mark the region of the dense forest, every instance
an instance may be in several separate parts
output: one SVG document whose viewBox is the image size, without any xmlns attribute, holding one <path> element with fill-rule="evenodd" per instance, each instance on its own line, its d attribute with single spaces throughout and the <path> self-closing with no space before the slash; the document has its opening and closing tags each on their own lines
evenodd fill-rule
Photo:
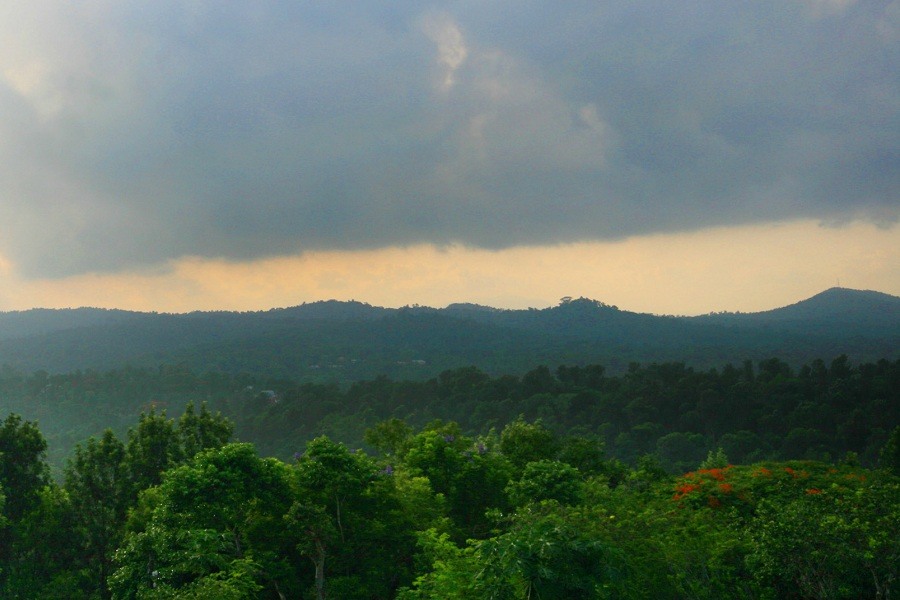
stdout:
<svg viewBox="0 0 900 600">
<path fill-rule="evenodd" d="M 121 437 L 142 412 L 166 410 L 175 418 L 188 402 L 204 403 L 233 420 L 237 439 L 254 443 L 263 455 L 287 459 L 307 441 L 323 434 L 354 448 L 366 448 L 363 432 L 381 421 L 397 417 L 418 428 L 435 419 L 457 422 L 467 435 L 485 435 L 521 417 L 540 421 L 557 435 L 593 435 L 603 442 L 608 455 L 631 465 L 643 454 L 656 454 L 665 469 L 675 474 L 697 464 L 709 451 L 721 447 L 735 461 L 798 459 L 837 460 L 853 451 L 866 466 L 872 466 L 891 429 L 900 423 L 900 360 L 853 364 L 843 355 L 828 361 L 816 360 L 795 370 L 778 358 L 699 371 L 680 363 L 631 365 L 623 375 L 609 375 L 602 365 L 535 367 L 520 377 L 509 375 L 493 377 L 474 367 L 454 368 L 426 381 L 396 381 L 381 377 L 345 386 L 217 373 L 198 374 L 183 365 L 50 375 L 40 371 L 27 376 L 10 369 L 0 370 L 0 410 L 38 422 L 49 443 L 49 461 L 58 476 L 73 445 L 110 428 Z"/>
<path fill-rule="evenodd" d="M 632 468 L 605 456 L 603 442 L 594 436 L 558 435 L 542 424 L 520 418 L 487 435 L 467 436 L 457 423 L 436 420 L 417 430 L 398 418 L 380 422 L 364 433 L 372 452 L 351 449 L 324 436 L 312 439 L 289 460 L 261 458 L 251 443 L 231 443 L 233 424 L 222 416 L 190 404 L 177 421 L 151 411 L 140 418 L 122 440 L 110 430 L 75 447 L 59 484 L 50 479 L 43 455 L 46 444 L 37 425 L 12 414 L 0 424 L 0 484 L 3 494 L 0 534 L 0 592 L 4 598 L 231 599 L 256 598 L 426 599 L 729 598 L 888 598 L 896 586 L 900 546 L 900 428 L 895 428 L 880 451 L 878 468 L 863 468 L 851 453 L 838 461 L 763 461 L 738 466 L 719 448 L 682 475 L 669 476 L 653 455 L 642 456 Z"/>
<path fill-rule="evenodd" d="M 537 367 L 520 376 L 493 377 L 474 367 L 452 369 L 426 381 L 366 380 L 348 386 L 193 371 L 185 366 L 24 375 L 6 367 L 0 375 L 0 397 L 9 416 L 0 424 L 0 596 L 7 598 L 402 598 L 887 598 L 896 586 L 900 546 L 900 360 L 857 364 L 843 356 L 795 368 L 776 358 L 698 371 L 681 363 L 631 364 L 623 375 L 610 375 L 601 365 Z"/>
</svg>

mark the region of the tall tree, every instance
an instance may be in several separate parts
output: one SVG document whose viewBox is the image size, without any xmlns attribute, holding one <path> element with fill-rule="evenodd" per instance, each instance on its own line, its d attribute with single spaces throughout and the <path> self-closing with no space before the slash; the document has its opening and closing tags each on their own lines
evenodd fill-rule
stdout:
<svg viewBox="0 0 900 600">
<path fill-rule="evenodd" d="M 77 586 L 66 580 L 73 557 L 72 512 L 68 499 L 49 479 L 48 470 L 44 458 L 47 445 L 36 423 L 22 420 L 17 414 L 10 414 L 0 426 L 0 490 L 5 496 L 0 519 L 0 596 L 12 598 L 55 597 L 77 597 Z"/>
<path fill-rule="evenodd" d="M 23 522 L 28 514 L 39 506 L 41 490 L 49 483 L 49 471 L 44 459 L 47 445 L 36 424 L 22 419 L 18 414 L 10 414 L 0 425 L 0 490 L 5 496 L 0 534 L 0 565 L 6 565 L 6 569 L 0 568 L 0 577 L 8 578 L 13 575 L 24 552 L 19 542 L 27 537 L 23 532 L 26 528 Z"/>
<path fill-rule="evenodd" d="M 222 447 L 230 441 L 234 431 L 234 424 L 219 413 L 213 414 L 208 411 L 206 403 L 202 402 L 199 414 L 195 412 L 194 402 L 189 402 L 178 422 L 177 429 L 177 434 L 181 447 L 180 455 L 185 459 L 189 459 L 195 456 L 198 452 L 208 449 Z"/>
<path fill-rule="evenodd" d="M 132 482 L 132 497 L 136 497 L 141 490 L 160 484 L 163 472 L 182 461 L 183 453 L 179 438 L 172 419 L 167 418 L 164 411 L 159 415 L 152 409 L 148 414 L 142 413 L 137 427 L 129 430 L 125 456 L 127 469 Z"/>
<path fill-rule="evenodd" d="M 494 508 L 505 509 L 508 503 L 504 489 L 509 481 L 513 470 L 507 458 L 496 450 L 493 438 L 475 441 L 466 436 L 461 435 L 458 424 L 435 422 L 411 439 L 403 464 L 414 473 L 428 478 L 435 492 L 443 495 L 447 500 L 450 516 L 457 530 L 457 540 L 462 541 L 471 537 L 482 537 L 490 531 L 491 523 L 486 516 L 486 510 Z"/>
<path fill-rule="evenodd" d="M 18 414 L 11 414 L 0 424 L 0 485 L 6 494 L 5 515 L 13 522 L 19 521 L 29 509 L 35 506 L 40 491 L 49 481 L 49 470 L 45 461 L 47 444 L 36 423 L 22 420 Z"/>
<path fill-rule="evenodd" d="M 412 534 L 414 515 L 407 514 L 399 499 L 392 467 L 380 468 L 372 459 L 361 452 L 351 452 L 342 444 L 321 437 L 311 441 L 297 463 L 298 494 L 287 520 L 297 542 L 296 549 L 314 565 L 314 581 L 317 598 L 328 596 L 347 600 L 392 597 L 399 585 L 410 582 L 415 540 Z M 412 493 L 413 489 L 407 485 L 404 489 Z"/>
<path fill-rule="evenodd" d="M 80 558 L 94 591 L 102 598 L 108 598 L 107 579 L 111 571 L 112 555 L 120 542 L 130 501 L 130 484 L 125 465 L 125 447 L 110 430 L 106 430 L 100 440 L 90 438 L 84 446 L 78 445 L 65 471 L 65 488 L 68 493 L 74 512 L 77 532 L 81 542 Z"/>
</svg>

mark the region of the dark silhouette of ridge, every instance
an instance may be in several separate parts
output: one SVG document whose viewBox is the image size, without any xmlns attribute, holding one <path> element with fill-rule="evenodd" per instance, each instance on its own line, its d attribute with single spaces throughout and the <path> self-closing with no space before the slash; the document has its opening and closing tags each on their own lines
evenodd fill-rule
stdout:
<svg viewBox="0 0 900 600">
<path fill-rule="evenodd" d="M 675 317 L 636 313 L 587 298 L 564 298 L 557 306 L 541 309 L 508 310 L 458 302 L 442 309 L 411 305 L 399 309 L 376 307 L 363 302 L 330 300 L 256 312 L 224 311 L 164 314 L 83 308 L 0 313 L 0 364 L 24 371 L 64 372 L 80 369 L 113 369 L 125 364 L 150 365 L 181 363 L 201 371 L 247 372 L 300 379 L 310 377 L 352 380 L 379 376 L 418 378 L 433 376 L 445 369 L 474 364 L 494 374 L 523 372 L 537 365 L 605 363 L 612 371 L 625 369 L 630 362 L 682 361 L 701 368 L 777 356 L 793 364 L 846 354 L 855 360 L 875 360 L 900 356 L 900 298 L 879 292 L 832 288 L 796 304 L 757 313 L 723 313 L 694 317 Z"/>
</svg>

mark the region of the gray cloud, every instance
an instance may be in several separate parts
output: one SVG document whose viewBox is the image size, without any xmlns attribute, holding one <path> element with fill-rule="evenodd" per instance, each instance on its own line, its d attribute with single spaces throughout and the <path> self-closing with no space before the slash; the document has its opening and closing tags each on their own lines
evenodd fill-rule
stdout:
<svg viewBox="0 0 900 600">
<path fill-rule="evenodd" d="M 47 2 L 0 7 L 0 249 L 26 276 L 49 277 L 154 264 L 183 255 L 249 258 L 315 249 L 362 248 L 422 242 L 470 244 L 485 247 L 615 238 L 636 234 L 805 217 L 833 224 L 861 218 L 889 224 L 897 219 L 900 176 L 900 1 L 772 0 L 752 3 L 684 2 L 455 3 L 440 11 L 409 2 L 359 2 L 347 7 L 321 3 L 101 2 Z"/>
</svg>

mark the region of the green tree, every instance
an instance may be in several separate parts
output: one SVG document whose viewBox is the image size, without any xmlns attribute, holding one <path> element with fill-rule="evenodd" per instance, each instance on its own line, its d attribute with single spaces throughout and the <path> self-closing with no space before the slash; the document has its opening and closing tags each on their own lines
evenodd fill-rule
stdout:
<svg viewBox="0 0 900 600">
<path fill-rule="evenodd" d="M 293 534 L 298 553 L 312 562 L 316 595 L 320 599 L 327 595 L 344 599 L 391 597 L 401 584 L 408 583 L 412 576 L 407 565 L 411 564 L 415 541 L 412 534 L 414 515 L 404 513 L 404 504 L 399 500 L 392 467 L 379 468 L 373 460 L 362 452 L 351 452 L 342 444 L 320 437 L 308 443 L 296 466 L 298 489 L 297 497 L 288 514 L 287 522 Z"/>
<path fill-rule="evenodd" d="M 524 468 L 527 463 L 540 460 L 554 459 L 559 449 L 559 445 L 554 434 L 539 421 L 532 423 L 527 423 L 521 414 L 516 420 L 508 424 L 502 431 L 500 435 L 500 450 L 515 467 L 520 470 Z"/>
<path fill-rule="evenodd" d="M 699 468 L 702 469 L 715 469 L 713 468 L 723 469 L 728 466 L 730 462 L 726 454 L 722 448 L 718 447 L 715 451 L 711 450 L 709 451 L 705 460 L 700 463 Z"/>
<path fill-rule="evenodd" d="M 65 487 L 74 510 L 76 530 L 80 539 L 80 558 L 85 570 L 89 573 L 90 587 L 104 598 L 108 598 L 107 580 L 112 564 L 112 554 L 120 542 L 130 501 L 130 484 L 124 462 L 125 447 L 110 430 L 106 430 L 100 440 L 90 438 L 84 446 L 78 445 L 65 471 Z"/>
<path fill-rule="evenodd" d="M 616 487 L 627 478 L 628 470 L 624 464 L 617 460 L 607 460 L 604 452 L 605 444 L 598 436 L 579 435 L 566 437 L 558 454 L 558 460 L 577 468 L 584 477 L 598 477 L 605 480 L 609 487 Z"/>
<path fill-rule="evenodd" d="M 757 516 L 750 527 L 753 549 L 746 559 L 765 598 L 888 598 L 897 576 L 897 567 L 900 563 L 900 542 L 895 534 L 900 528 L 900 487 L 895 480 L 875 481 L 851 488 L 835 485 L 821 491 L 817 487 L 787 503 L 770 497 L 759 504 Z"/>
<path fill-rule="evenodd" d="M 194 402 L 189 402 L 178 422 L 176 432 L 181 447 L 180 456 L 188 460 L 203 450 L 222 447 L 230 441 L 234 431 L 234 424 L 219 413 L 213 414 L 208 411 L 206 403 L 202 402 L 199 414 L 195 413 Z"/>
<path fill-rule="evenodd" d="M 619 552 L 605 540 L 590 533 L 577 518 L 554 510 L 552 503 L 540 511 L 518 513 L 509 532 L 483 542 L 478 546 L 478 554 L 484 565 L 483 576 L 476 580 L 476 587 L 485 597 L 526 599 L 533 598 L 568 600 L 602 598 L 604 586 L 617 583 L 624 571 L 624 562 Z"/>
<path fill-rule="evenodd" d="M 225 589 L 222 597 L 253 598 L 257 589 L 268 595 L 297 595 L 296 566 L 291 560 L 293 542 L 285 529 L 283 520 L 294 500 L 293 475 L 289 467 L 274 459 L 260 459 L 250 444 L 232 444 L 201 452 L 192 462 L 168 471 L 160 487 L 144 493 L 153 503 L 145 529 L 131 531 L 116 555 L 117 568 L 109 581 L 114 598 L 202 597 L 208 590 Z"/>
<path fill-rule="evenodd" d="M 333 546 L 339 546 L 343 550 L 347 544 L 349 532 L 356 525 L 354 511 L 375 471 L 375 465 L 361 456 L 352 454 L 343 444 L 335 443 L 324 436 L 308 442 L 305 453 L 297 460 L 298 480 L 301 490 L 300 499 L 294 503 L 289 512 L 289 522 L 297 532 L 298 539 L 297 550 L 312 561 L 314 567 L 317 598 L 325 598 L 326 582 L 326 560 Z"/>
<path fill-rule="evenodd" d="M 505 456 L 495 451 L 489 439 L 475 441 L 460 434 L 457 423 L 435 423 L 418 434 L 411 440 L 403 465 L 417 474 L 427 477 L 436 493 L 443 495 L 447 500 L 450 516 L 457 529 L 458 539 L 463 540 L 469 537 L 482 537 L 489 531 L 491 524 L 486 515 L 487 510 L 493 508 L 506 508 L 508 501 L 504 490 L 512 474 L 512 468 Z"/>
<path fill-rule="evenodd" d="M 162 475 L 167 469 L 180 463 L 184 457 L 178 433 L 173 420 L 166 417 L 165 412 L 157 415 L 154 408 L 147 414 L 141 413 L 138 425 L 128 431 L 128 439 L 126 449 L 126 465 L 132 484 L 132 494 L 135 498 L 140 491 L 161 484 Z"/>
<path fill-rule="evenodd" d="M 609 466 L 606 459 L 603 440 L 595 436 L 569 436 L 563 440 L 557 459 L 577 468 L 581 472 L 587 475 L 595 475 L 606 474 Z"/>
<path fill-rule="evenodd" d="M 49 483 L 49 470 L 45 461 L 47 444 L 36 423 L 22 420 L 18 414 L 9 414 L 0 426 L 0 485 L 6 494 L 5 515 L 13 523 L 19 521 L 27 511 L 35 506 L 41 489 Z"/>
<path fill-rule="evenodd" d="M 578 504 L 583 498 L 583 486 L 582 475 L 574 466 L 558 461 L 543 460 L 532 462 L 527 464 L 520 479 L 509 483 L 506 488 L 513 506 L 523 506 L 529 503 L 547 500 L 553 500 L 563 504 Z"/>
<path fill-rule="evenodd" d="M 303 556 L 309 559 L 313 565 L 315 591 L 317 600 L 323 600 L 326 596 L 326 562 L 333 545 L 337 543 L 339 538 L 338 533 L 330 516 L 323 507 L 305 502 L 296 501 L 291 507 L 286 516 L 286 520 L 297 542 L 295 548 Z"/>
<path fill-rule="evenodd" d="M 434 598 L 444 600 L 467 600 L 474 598 L 473 583 L 482 567 L 477 563 L 474 548 L 471 544 L 464 548 L 458 547 L 451 539 L 448 533 L 440 533 L 437 529 L 431 528 L 418 533 L 418 545 L 420 549 L 419 560 L 422 564 L 424 572 L 415 579 L 412 586 L 400 590 L 397 600 L 420 600 Z"/>
<path fill-rule="evenodd" d="M 689 471 L 702 461 L 708 450 L 708 445 L 704 437 L 698 433 L 673 432 L 658 439 L 656 444 L 657 452 L 664 468 L 670 473 L 683 473 Z"/>
<path fill-rule="evenodd" d="M 900 426 L 895 427 L 880 453 L 879 458 L 879 467 L 887 472 L 900 477 Z"/>
<path fill-rule="evenodd" d="M 652 490 L 654 486 L 670 478 L 663 468 L 657 456 L 652 454 L 645 454 L 638 458 L 635 469 L 628 473 L 624 483 L 629 490 L 639 492 L 647 492 Z"/>
<path fill-rule="evenodd" d="M 456 549 L 447 538 L 431 534 L 424 540 L 428 556 L 433 559 L 433 570 L 417 579 L 414 588 L 404 591 L 399 597 L 403 600 L 431 598 L 450 599 L 482 599 L 525 600 L 531 598 L 570 600 L 621 597 L 621 583 L 627 572 L 623 556 L 607 539 L 598 535 L 590 520 L 576 512 L 568 512 L 553 501 L 518 511 L 504 533 L 479 541 L 471 541 L 465 550 Z"/>
<path fill-rule="evenodd" d="M 97 597 L 80 570 L 82 566 L 80 539 L 76 533 L 75 513 L 65 491 L 52 483 L 39 490 L 35 504 L 17 524 L 11 554 L 2 564 L 0 598 L 64 598 L 74 600 L 84 600 Z"/>
<path fill-rule="evenodd" d="M 27 533 L 33 522 L 27 517 L 41 506 L 42 491 L 49 483 L 48 468 L 44 460 L 47 444 L 35 422 L 23 421 L 18 414 L 10 414 L 0 425 L 0 490 L 4 497 L 0 519 L 0 575 L 7 592 L 23 589 L 19 582 L 24 578 L 28 581 L 27 573 L 31 571 L 28 561 L 32 551 L 32 544 L 39 543 Z"/>
<path fill-rule="evenodd" d="M 387 456 L 403 457 L 406 451 L 413 432 L 412 428 L 401 419 L 393 418 L 377 424 L 367 430 L 364 435 L 364 441 L 377 450 Z"/>
</svg>

